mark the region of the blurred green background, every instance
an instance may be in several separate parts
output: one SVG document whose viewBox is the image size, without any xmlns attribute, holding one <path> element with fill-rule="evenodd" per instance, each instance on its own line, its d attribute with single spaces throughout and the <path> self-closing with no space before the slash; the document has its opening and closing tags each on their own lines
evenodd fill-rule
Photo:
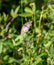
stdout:
<svg viewBox="0 0 54 65">
<path fill-rule="evenodd" d="M 49 1 L 45 0 L 0 0 L 0 65 L 54 65 L 54 1 L 52 0 L 47 0 Z M 32 25 L 29 24 L 30 21 L 32 21 Z M 20 34 L 23 33 L 25 34 Z"/>
</svg>

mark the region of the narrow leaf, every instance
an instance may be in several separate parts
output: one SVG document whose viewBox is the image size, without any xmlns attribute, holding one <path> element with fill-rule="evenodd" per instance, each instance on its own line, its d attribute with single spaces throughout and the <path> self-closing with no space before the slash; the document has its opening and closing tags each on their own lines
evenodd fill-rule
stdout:
<svg viewBox="0 0 54 65">
<path fill-rule="evenodd" d="M 15 9 L 15 13 L 16 15 L 19 10 L 20 6 L 19 6 Z"/>
<path fill-rule="evenodd" d="M 19 16 L 24 17 L 31 17 L 33 15 L 30 13 L 21 13 L 23 14 L 19 14 Z"/>
</svg>

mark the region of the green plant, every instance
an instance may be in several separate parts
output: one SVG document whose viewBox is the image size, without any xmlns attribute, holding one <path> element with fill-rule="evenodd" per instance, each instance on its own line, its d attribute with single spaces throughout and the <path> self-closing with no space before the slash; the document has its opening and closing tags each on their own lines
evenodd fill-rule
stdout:
<svg viewBox="0 0 54 65">
<path fill-rule="evenodd" d="M 0 3 L 1 4 L 0 7 L 0 12 L 1 10 L 0 17 L 0 65 L 26 65 L 24 64 L 29 65 L 54 65 L 54 5 L 49 3 L 51 2 L 46 0 L 41 1 L 39 0 L 39 2 L 35 0 L 30 0 L 32 1 L 26 0 L 22 0 L 16 1 L 18 0 L 13 0 L 13 3 L 12 0 L 1 0 Z M 32 25 L 28 28 L 30 29 L 22 35 L 21 35 L 20 31 L 21 32 L 23 25 L 25 25 L 25 28 L 28 24 L 25 23 L 29 23 L 27 22 L 32 21 Z M 7 4 L 7 3 L 10 5 L 10 9 L 9 6 Z M 4 7 L 4 11 L 3 9 Z"/>
</svg>

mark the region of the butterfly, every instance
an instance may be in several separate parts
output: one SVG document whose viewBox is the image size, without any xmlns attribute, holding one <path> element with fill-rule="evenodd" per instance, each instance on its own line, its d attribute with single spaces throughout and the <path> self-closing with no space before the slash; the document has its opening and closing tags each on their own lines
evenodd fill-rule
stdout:
<svg viewBox="0 0 54 65">
<path fill-rule="evenodd" d="M 27 22 L 22 26 L 21 31 L 21 35 L 22 35 L 27 32 L 28 32 L 29 29 L 32 24 L 32 21 L 28 21 L 30 22 Z"/>
</svg>

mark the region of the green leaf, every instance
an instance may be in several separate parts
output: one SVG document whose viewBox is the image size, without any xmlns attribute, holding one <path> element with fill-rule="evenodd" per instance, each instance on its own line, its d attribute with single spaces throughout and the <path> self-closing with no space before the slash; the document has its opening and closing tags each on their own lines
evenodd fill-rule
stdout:
<svg viewBox="0 0 54 65">
<path fill-rule="evenodd" d="M 34 65 L 37 65 L 42 62 L 42 59 L 41 58 L 37 58 L 37 59 L 34 63 Z"/>
<path fill-rule="evenodd" d="M 49 53 L 51 58 L 54 58 L 54 49 L 53 45 L 51 45 Z"/>
<path fill-rule="evenodd" d="M 16 18 L 18 16 L 17 12 L 16 14 L 12 8 L 11 12 L 11 16 L 14 18 Z"/>
<path fill-rule="evenodd" d="M 6 55 L 2 58 L 5 60 L 7 60 L 9 56 L 7 55 Z"/>
<path fill-rule="evenodd" d="M 19 10 L 20 6 L 19 6 L 15 9 L 15 13 L 16 15 Z"/>
<path fill-rule="evenodd" d="M 15 59 L 11 57 L 9 57 L 8 63 L 13 63 Z"/>
<path fill-rule="evenodd" d="M 25 8 L 25 12 L 27 12 L 33 14 L 33 12 L 31 8 L 27 7 Z"/>
<path fill-rule="evenodd" d="M 49 40 L 47 44 L 44 44 L 45 47 L 48 48 L 50 47 L 52 42 L 50 41 Z"/>
<path fill-rule="evenodd" d="M 20 6 L 18 6 L 15 10 L 15 12 L 12 8 L 11 12 L 11 16 L 14 18 L 15 18 L 19 15 L 17 13 L 19 10 Z"/>
<path fill-rule="evenodd" d="M 8 16 L 4 13 L 3 12 L 4 21 L 7 21 Z"/>
<path fill-rule="evenodd" d="M 14 14 L 14 18 L 16 18 L 18 15 L 19 14 Z"/>
<path fill-rule="evenodd" d="M 19 14 L 19 16 L 24 17 L 31 17 L 33 15 L 30 13 L 21 13 L 23 14 Z"/>
<path fill-rule="evenodd" d="M 11 9 L 11 15 L 14 19 L 14 11 L 15 10 Z"/>
<path fill-rule="evenodd" d="M 2 53 L 2 44 L 3 44 L 1 39 L 0 42 L 0 53 Z"/>
<path fill-rule="evenodd" d="M 53 30 L 50 31 L 49 29 L 49 34 L 50 36 L 54 36 L 54 30 L 52 31 Z"/>
</svg>

